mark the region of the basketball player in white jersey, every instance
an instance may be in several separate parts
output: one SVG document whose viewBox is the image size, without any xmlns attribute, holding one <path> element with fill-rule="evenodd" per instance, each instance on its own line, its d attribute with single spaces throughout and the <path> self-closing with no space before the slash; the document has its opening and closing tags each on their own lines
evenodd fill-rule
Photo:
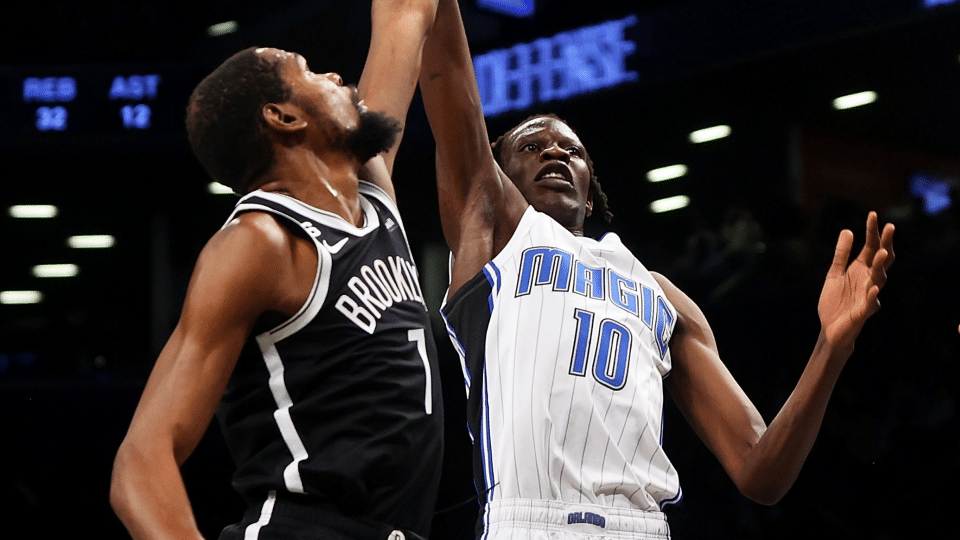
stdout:
<svg viewBox="0 0 960 540">
<path fill-rule="evenodd" d="M 133 538 L 201 538 L 180 470 L 216 413 L 237 468 L 233 483 L 249 507 L 240 520 L 222 531 L 221 539 L 321 538 L 331 540 L 378 540 L 429 535 L 442 458 L 443 423 L 432 333 L 390 178 L 397 143 L 416 86 L 423 43 L 435 16 L 436 0 L 373 1 L 371 45 L 358 89 L 345 85 L 336 73 L 314 73 L 301 55 L 273 48 L 248 48 L 233 55 L 198 85 L 187 108 L 187 130 L 194 153 L 210 175 L 242 196 L 228 222 L 206 244 L 195 265 L 179 322 L 158 358 L 114 463 L 110 501 Z"/>
<path fill-rule="evenodd" d="M 474 445 L 474 477 L 483 504 L 476 535 L 485 539 L 669 538 L 669 527 L 661 510 L 681 498 L 679 476 L 660 446 L 663 392 L 668 391 L 692 426 L 744 495 L 764 505 L 777 502 L 794 482 L 816 438 L 832 390 L 865 321 L 880 307 L 877 298 L 892 260 L 892 224 L 879 231 L 874 212 L 867 217 L 866 245 L 848 266 L 853 234 L 843 230 L 818 304 L 822 330 L 796 388 L 769 427 L 724 366 L 709 325 L 698 306 L 666 278 L 643 267 L 613 233 L 596 240 L 583 237 L 584 219 L 593 212 L 608 212 L 585 147 L 571 127 L 553 116 L 532 117 L 506 133 L 493 149 L 487 135 L 467 43 L 456 0 L 440 0 L 435 27 L 426 41 L 420 84 L 425 107 L 436 142 L 436 162 L 442 226 L 453 257 L 449 289 L 442 309 L 452 341 L 462 358 L 468 393 L 468 421 Z"/>
</svg>

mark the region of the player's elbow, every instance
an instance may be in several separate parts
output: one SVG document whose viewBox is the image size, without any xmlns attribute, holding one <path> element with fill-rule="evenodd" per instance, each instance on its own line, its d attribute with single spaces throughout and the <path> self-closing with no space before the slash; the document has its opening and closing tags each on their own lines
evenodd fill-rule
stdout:
<svg viewBox="0 0 960 540">
<path fill-rule="evenodd" d="M 772 474 L 759 474 L 755 475 L 748 475 L 734 479 L 739 492 L 752 501 L 762 505 L 769 506 L 777 504 L 786 494 L 793 482 L 787 480 L 780 475 Z"/>
<path fill-rule="evenodd" d="M 428 30 L 432 27 L 435 21 L 438 5 L 438 0 L 413 0 L 415 11 L 423 18 Z"/>
<path fill-rule="evenodd" d="M 122 519 L 128 513 L 131 506 L 131 502 L 130 495 L 132 491 L 129 487 L 131 482 L 130 477 L 131 450 L 126 443 L 122 444 L 115 457 L 110 479 L 109 502 L 115 513 Z"/>
<path fill-rule="evenodd" d="M 121 444 L 115 456 L 111 473 L 109 492 L 109 505 L 124 524 L 128 524 L 134 521 L 135 516 L 149 487 L 151 472 L 151 463 L 156 460 L 145 453 L 141 446 L 127 438 Z"/>
<path fill-rule="evenodd" d="M 383 13 L 387 15 L 389 19 L 397 20 L 400 19 L 412 24 L 419 29 L 424 36 L 432 29 L 436 17 L 437 7 L 437 0 L 406 0 L 401 2 L 380 0 L 373 5 L 375 19 L 379 10 L 383 10 Z"/>
<path fill-rule="evenodd" d="M 742 495 L 756 503 L 767 506 L 777 504 L 785 495 L 793 483 L 793 478 L 781 471 L 771 470 L 767 467 L 747 466 L 730 475 L 733 482 Z"/>
<path fill-rule="evenodd" d="M 759 488 L 751 488 L 747 489 L 741 488 L 740 490 L 742 494 L 752 501 L 765 506 L 771 506 L 777 504 L 787 492 L 769 488 L 765 489 Z"/>
</svg>

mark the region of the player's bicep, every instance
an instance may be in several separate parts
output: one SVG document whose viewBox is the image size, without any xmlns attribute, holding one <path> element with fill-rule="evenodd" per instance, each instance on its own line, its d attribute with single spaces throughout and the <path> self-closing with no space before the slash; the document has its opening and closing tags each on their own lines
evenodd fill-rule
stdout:
<svg viewBox="0 0 960 540">
<path fill-rule="evenodd" d="M 287 235 L 271 216 L 254 213 L 244 215 L 216 234 L 201 252 L 190 280 L 180 322 L 189 334 L 203 343 L 220 344 L 225 340 L 242 342 L 261 314 L 276 307 L 281 296 L 280 286 L 289 272 L 284 263 L 289 260 Z"/>
<path fill-rule="evenodd" d="M 670 376 L 665 382 L 667 390 L 690 425 L 731 476 L 736 474 L 746 456 L 759 439 L 766 427 L 761 416 L 721 360 L 712 331 L 703 313 L 689 297 L 664 278 L 655 274 L 678 314 L 675 330 L 670 341 L 671 356 L 673 364 Z"/>
<path fill-rule="evenodd" d="M 178 464 L 182 464 L 195 448 L 212 419 L 217 403 L 235 364 L 236 356 L 224 348 L 205 343 L 196 334 L 178 325 L 159 356 L 143 393 L 128 434 L 128 440 L 139 448 L 144 456 L 150 456 L 154 452 L 171 452 Z"/>
</svg>

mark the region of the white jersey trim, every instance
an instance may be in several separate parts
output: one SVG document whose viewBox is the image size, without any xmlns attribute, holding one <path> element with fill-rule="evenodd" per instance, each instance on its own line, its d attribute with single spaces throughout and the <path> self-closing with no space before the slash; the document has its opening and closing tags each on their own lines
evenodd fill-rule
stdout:
<svg viewBox="0 0 960 540">
<path fill-rule="evenodd" d="M 324 304 L 328 292 L 332 263 L 331 249 L 317 237 L 310 234 L 318 254 L 318 263 L 313 285 L 308 298 L 298 312 L 277 326 L 255 337 L 269 373 L 269 386 L 277 407 L 273 416 L 283 439 L 292 457 L 283 474 L 285 485 L 291 493 L 305 493 L 298 465 L 310 456 L 290 415 L 293 402 L 285 383 L 283 361 L 276 348 L 277 343 L 299 331 L 312 321 Z M 347 223 L 338 216 L 318 209 L 287 196 L 259 191 L 250 194 L 271 201 L 292 211 L 337 228 L 342 225 L 361 231 Z M 254 203 L 246 204 L 242 200 L 227 222 L 228 224 L 239 211 L 248 210 L 266 212 L 286 219 L 301 227 L 305 226 L 292 217 L 271 208 Z M 366 226 L 374 223 L 379 225 L 377 214 L 370 203 L 361 197 L 361 201 L 365 214 L 373 214 L 366 219 L 362 236 L 375 229 Z"/>
<path fill-rule="evenodd" d="M 224 226 L 234 219 L 237 213 L 247 210 L 258 210 L 263 211 L 264 207 L 254 204 L 246 204 L 246 199 L 253 197 L 258 197 L 289 208 L 293 211 L 309 217 L 324 225 L 358 237 L 362 237 L 367 235 L 379 228 L 380 224 L 378 215 L 372 204 L 363 197 L 359 198 L 362 213 L 364 217 L 364 223 L 359 227 L 353 225 L 335 213 L 315 207 L 292 197 L 282 194 L 256 190 L 241 198 L 235 209 L 227 219 Z"/>
<path fill-rule="evenodd" d="M 258 521 L 249 525 L 244 532 L 244 540 L 258 540 L 260 531 L 263 527 L 269 524 L 272 514 L 276 499 L 276 495 L 275 491 L 270 491 L 266 500 L 264 501 Z"/>
</svg>

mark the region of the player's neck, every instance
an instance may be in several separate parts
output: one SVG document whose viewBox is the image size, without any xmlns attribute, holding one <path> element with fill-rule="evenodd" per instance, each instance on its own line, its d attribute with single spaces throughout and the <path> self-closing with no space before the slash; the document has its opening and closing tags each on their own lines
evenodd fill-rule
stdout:
<svg viewBox="0 0 960 540">
<path fill-rule="evenodd" d="M 325 160 L 314 154 L 278 149 L 275 165 L 266 176 L 266 182 L 259 187 L 260 190 L 285 194 L 317 208 L 336 214 L 355 226 L 362 226 L 363 216 L 359 202 L 358 185 L 358 166 L 356 160 L 338 156 L 325 156 Z"/>
</svg>

